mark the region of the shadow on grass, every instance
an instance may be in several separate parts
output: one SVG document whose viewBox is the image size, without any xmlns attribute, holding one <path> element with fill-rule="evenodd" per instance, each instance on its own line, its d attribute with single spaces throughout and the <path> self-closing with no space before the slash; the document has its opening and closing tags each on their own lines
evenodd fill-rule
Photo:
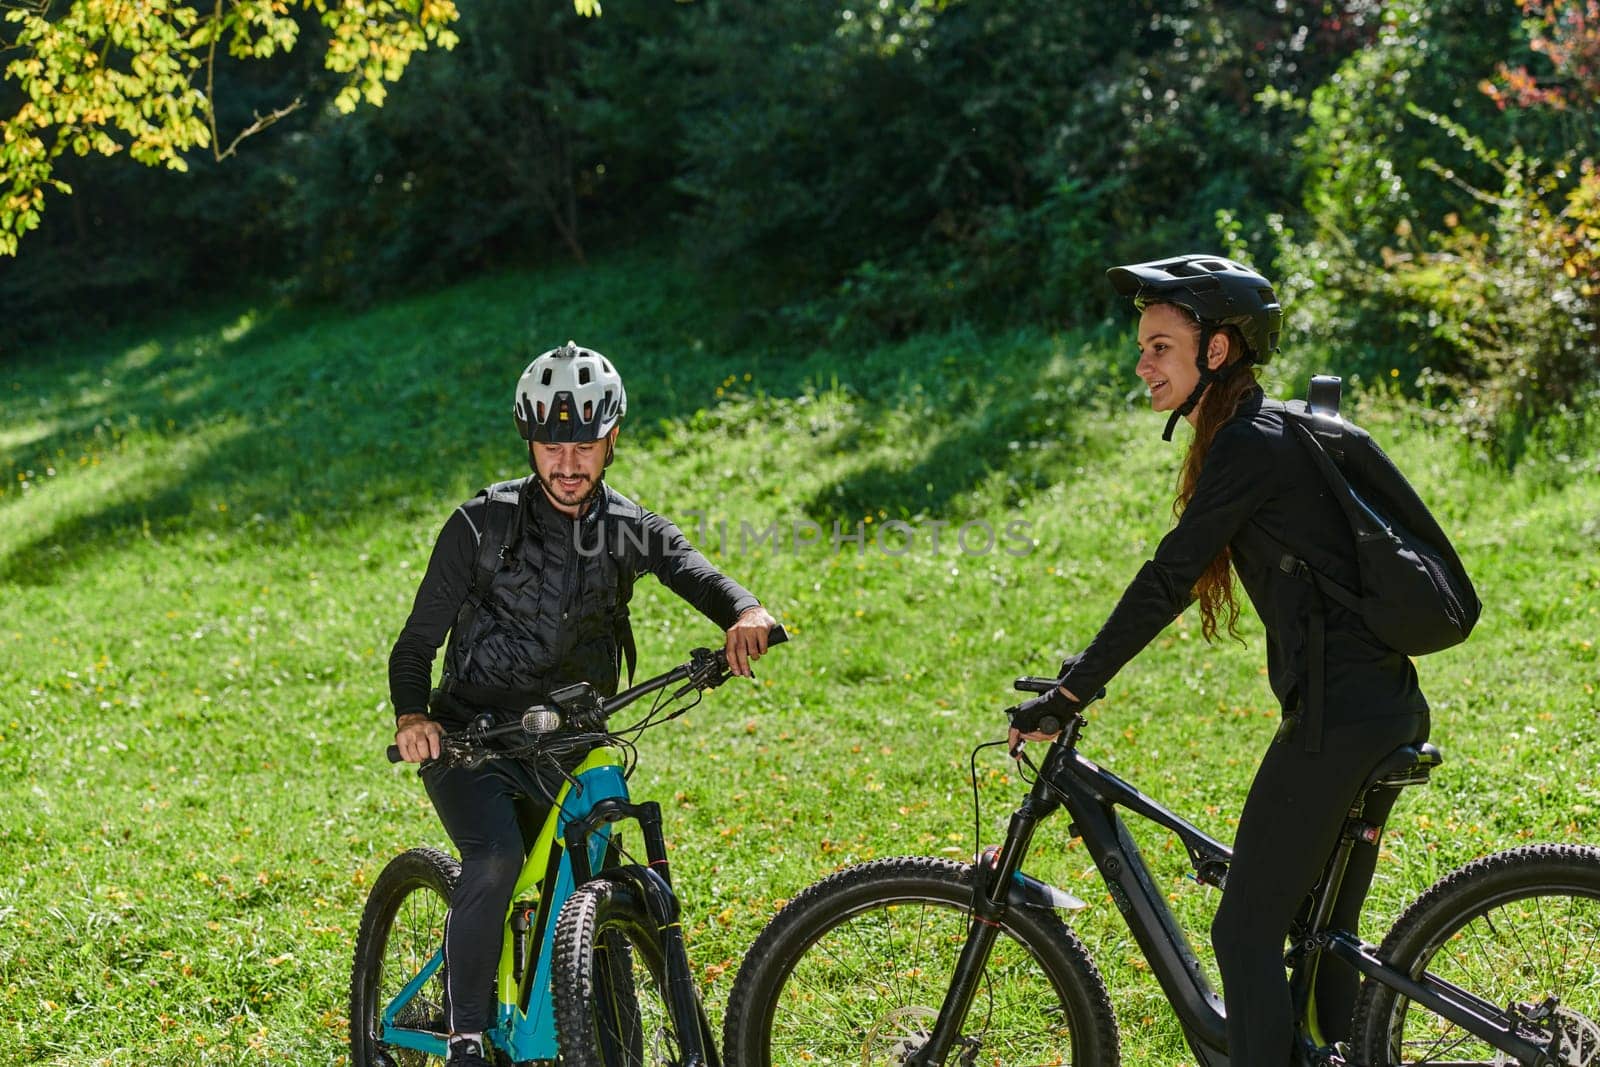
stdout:
<svg viewBox="0 0 1600 1067">
<path fill-rule="evenodd" d="M 759 359 L 760 387 L 772 397 L 793 397 L 829 378 L 856 387 L 855 416 L 865 425 L 906 420 L 908 386 L 919 396 L 910 432 L 804 502 L 818 520 L 947 513 L 967 491 L 999 474 L 1023 496 L 1051 482 L 1038 445 L 1065 439 L 1071 419 L 1064 395 L 1083 392 L 1089 379 L 1042 351 L 1038 335 L 1019 339 L 997 360 L 982 339 L 962 334 L 867 352 L 817 353 L 803 360 L 775 345 L 724 353 L 700 326 L 727 311 L 689 279 L 647 256 L 586 270 L 504 275 L 355 315 L 328 309 L 265 311 L 240 307 L 195 316 L 155 338 L 125 337 L 113 348 L 55 356 L 52 363 L 8 368 L 44 399 L 39 408 L 18 410 L 45 423 L 43 432 L 7 449 L 14 470 L 110 453 L 104 465 L 0 502 L 0 518 L 39 525 L 12 539 L 0 563 L 0 580 L 35 586 L 60 582 L 76 567 L 102 563 L 129 539 L 187 536 L 206 529 L 253 544 L 283 543 L 377 513 L 400 518 L 524 469 L 510 414 L 511 383 L 530 357 L 573 336 L 618 354 L 630 382 L 630 438 L 648 444 L 663 428 L 716 404 L 718 386 Z M 857 446 L 847 431 L 831 447 L 848 453 Z"/>
<path fill-rule="evenodd" d="M 881 396 L 859 405 L 858 418 L 866 425 L 877 419 L 900 424 L 901 441 L 885 440 L 862 449 L 871 457 L 812 494 L 804 506 L 813 520 L 851 525 L 863 518 L 962 518 L 974 491 L 982 488 L 981 504 L 1014 507 L 1061 480 L 1065 461 L 1093 445 L 1083 435 L 1084 408 L 1104 403 L 1116 371 L 1103 354 L 1105 345 L 1075 337 L 1050 341 L 1033 335 L 999 343 L 957 338 L 955 352 L 930 363 L 924 378 L 909 385 L 915 399 L 909 411 L 899 407 L 896 395 Z"/>
<path fill-rule="evenodd" d="M 208 529 L 260 543 L 281 542 L 376 513 L 405 511 L 413 495 L 432 508 L 440 493 L 469 493 L 484 483 L 525 471 L 511 415 L 511 385 L 532 355 L 570 338 L 607 338 L 610 350 L 628 352 L 636 405 L 651 414 L 630 427 L 630 437 L 649 439 L 661 419 L 688 414 L 710 402 L 728 361 L 693 330 L 708 304 L 697 300 L 690 280 L 644 257 L 597 270 L 504 275 L 353 315 L 332 308 L 265 311 L 241 306 L 189 316 L 158 336 L 127 333 L 88 350 L 47 354 L 0 368 L 7 422 L 25 426 L 0 453 L 12 468 L 0 518 L 9 528 L 0 543 L 0 580 L 29 585 L 52 585 L 77 566 L 93 565 L 129 539 L 185 535 Z M 30 470 L 32 489 L 22 494 L 16 488 Z"/>
</svg>

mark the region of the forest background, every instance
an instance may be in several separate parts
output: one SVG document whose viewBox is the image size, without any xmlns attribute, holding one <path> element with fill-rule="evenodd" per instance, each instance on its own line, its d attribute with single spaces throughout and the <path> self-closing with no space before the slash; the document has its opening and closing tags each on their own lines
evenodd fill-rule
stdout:
<svg viewBox="0 0 1600 1067">
<path fill-rule="evenodd" d="M 731 688 L 647 742 L 640 793 L 667 800 L 694 958 L 717 1018 L 738 958 L 778 903 L 838 864 L 891 852 L 972 853 L 967 752 L 998 734 L 1008 683 L 1086 639 L 1166 526 L 1175 461 L 1130 372 L 1129 317 L 1104 284 L 1105 266 L 1205 248 L 1241 255 L 1278 281 L 1289 323 L 1267 386 L 1287 396 L 1317 370 L 1343 374 L 1355 413 L 1400 460 L 1457 538 L 1489 607 L 1473 642 L 1420 665 L 1449 764 L 1395 819 L 1371 914 L 1379 924 L 1451 865 L 1518 840 L 1596 841 L 1600 590 L 1600 15 L 1593 0 L 1275 0 L 936 0 L 805 3 L 613 0 L 597 19 L 560 0 L 302 5 L 252 0 L 182 17 L 180 4 L 24 3 L 0 6 L 0 235 L 16 239 L 0 274 L 0 1061 L 25 1064 L 330 1063 L 344 1056 L 343 975 L 366 887 L 398 848 L 443 840 L 411 775 L 387 766 L 383 661 L 443 516 L 482 483 L 519 473 L 507 389 L 527 358 L 572 336 L 617 358 L 634 404 L 614 474 L 623 488 L 694 530 L 693 510 L 733 526 L 703 546 L 771 603 L 797 638 L 764 662 L 760 686 Z M 1181 620 L 1097 704 L 1087 745 L 1106 762 L 1224 837 L 1276 713 L 1260 674 L 1259 625 L 1245 618 L 1247 649 L 1207 645 Z M 1183 1039 L 1106 901 L 1074 920 L 1111 984 L 1132 1063 L 1184 1063 Z M 872 529 L 894 518 L 914 525 L 1028 522 L 1034 552 L 881 551 Z M 645 582 L 636 614 L 648 668 L 708 640 L 704 620 Z M 742 522 L 839 528 L 866 541 L 745 551 Z M 1157 842 L 1158 870 L 1200 943 L 1214 896 L 1184 884 L 1182 859 Z M 1040 845 L 1038 873 L 1088 893 L 1083 858 L 1062 838 Z M 988 837 L 1018 793 L 1008 764 L 980 765 Z"/>
</svg>

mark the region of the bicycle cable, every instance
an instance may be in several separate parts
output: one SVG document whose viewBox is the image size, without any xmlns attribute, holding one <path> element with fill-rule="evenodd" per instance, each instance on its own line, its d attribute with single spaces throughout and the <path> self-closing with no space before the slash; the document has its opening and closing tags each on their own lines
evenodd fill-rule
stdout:
<svg viewBox="0 0 1600 1067">
<path fill-rule="evenodd" d="M 972 786 L 974 819 L 974 864 L 980 862 L 983 849 L 981 827 L 981 810 L 976 762 L 979 754 L 983 749 L 1008 745 L 1006 740 L 980 743 L 973 749 L 969 758 L 970 778 Z"/>
</svg>

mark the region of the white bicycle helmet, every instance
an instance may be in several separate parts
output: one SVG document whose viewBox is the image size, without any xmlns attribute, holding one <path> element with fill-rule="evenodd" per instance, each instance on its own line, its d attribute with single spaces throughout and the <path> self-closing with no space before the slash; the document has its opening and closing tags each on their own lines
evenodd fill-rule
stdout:
<svg viewBox="0 0 1600 1067">
<path fill-rule="evenodd" d="M 517 385 L 514 414 L 519 434 L 527 441 L 556 442 L 579 442 L 599 440 L 607 436 L 626 412 L 626 394 L 619 374 L 605 356 L 570 341 L 566 345 L 544 352 L 528 365 Z"/>
</svg>

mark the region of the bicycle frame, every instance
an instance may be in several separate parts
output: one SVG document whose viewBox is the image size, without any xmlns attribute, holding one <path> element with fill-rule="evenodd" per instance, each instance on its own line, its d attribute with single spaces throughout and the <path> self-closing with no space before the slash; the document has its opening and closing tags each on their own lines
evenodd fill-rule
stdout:
<svg viewBox="0 0 1600 1067">
<path fill-rule="evenodd" d="M 612 748 L 599 748 L 590 753 L 563 784 L 519 876 L 508 913 L 497 977 L 497 1024 L 485 1037 L 516 1060 L 555 1060 L 557 1048 L 550 975 L 555 919 L 576 885 L 603 864 L 610 841 L 609 825 L 575 835 L 589 844 L 583 855 L 574 857 L 566 846 L 571 825 L 586 819 L 603 803 L 629 800 L 621 756 Z M 382 1011 L 379 1039 L 387 1044 L 444 1057 L 447 1053 L 446 1035 L 397 1026 L 394 1020 L 443 963 L 442 946 Z M 537 917 L 528 925 L 524 960 L 517 957 L 521 939 L 513 935 L 518 903 L 537 898 Z M 575 878 L 574 860 L 583 865 L 583 879 Z"/>
<path fill-rule="evenodd" d="M 1074 719 L 1051 746 L 1031 790 L 1011 818 L 1005 842 L 974 880 L 973 919 L 945 1000 L 927 1043 L 906 1062 L 910 1065 L 942 1065 L 957 1043 L 1005 912 L 1014 905 L 1011 890 L 1039 823 L 1064 806 L 1072 819 L 1071 832 L 1082 839 L 1116 905 L 1179 1020 L 1200 1067 L 1228 1067 L 1225 1005 L 1206 979 L 1193 948 L 1154 881 L 1144 857 L 1116 809 L 1120 807 L 1174 832 L 1181 839 L 1199 881 L 1221 887 L 1232 850 L 1075 751 L 1082 720 Z M 1551 1063 L 1543 1049 L 1497 1021 L 1506 1011 L 1425 973 L 1416 979 L 1385 964 L 1351 932 L 1326 928 L 1355 840 L 1348 827 L 1314 894 L 1311 924 L 1296 949 L 1290 981 L 1293 1001 L 1302 1018 L 1309 1017 L 1317 964 L 1323 952 L 1331 953 L 1367 977 L 1391 988 L 1528 1065 Z M 1312 1019 L 1311 1032 L 1303 1035 L 1313 1055 L 1323 1043 Z"/>
</svg>

